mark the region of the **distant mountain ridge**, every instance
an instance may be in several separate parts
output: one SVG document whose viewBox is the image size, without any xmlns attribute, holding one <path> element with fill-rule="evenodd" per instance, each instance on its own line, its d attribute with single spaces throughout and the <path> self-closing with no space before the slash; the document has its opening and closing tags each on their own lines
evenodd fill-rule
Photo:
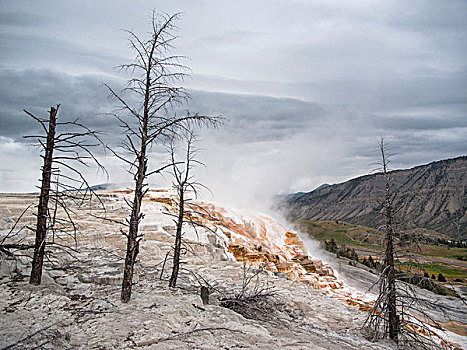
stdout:
<svg viewBox="0 0 467 350">
<path fill-rule="evenodd" d="M 321 185 L 310 192 L 298 192 L 286 195 L 280 196 L 279 195 L 279 200 L 282 198 L 286 200 L 295 200 L 314 191 L 321 190 L 319 189 L 325 188 L 330 186 L 332 185 L 327 184 L 323 184 Z"/>
<path fill-rule="evenodd" d="M 411 228 L 420 227 L 435 230 L 456 239 L 467 239 L 467 155 L 456 158 L 438 161 L 404 170 L 397 170 L 390 172 L 391 181 L 397 193 L 394 205 L 398 212 L 396 218 L 402 228 Z M 384 189 L 384 180 L 381 173 L 362 176 L 339 184 L 322 187 L 308 193 L 301 193 L 297 196 L 290 195 L 285 198 L 281 206 L 288 218 L 295 219 L 320 220 L 341 220 L 371 227 L 378 227 L 380 222 Z"/>
</svg>

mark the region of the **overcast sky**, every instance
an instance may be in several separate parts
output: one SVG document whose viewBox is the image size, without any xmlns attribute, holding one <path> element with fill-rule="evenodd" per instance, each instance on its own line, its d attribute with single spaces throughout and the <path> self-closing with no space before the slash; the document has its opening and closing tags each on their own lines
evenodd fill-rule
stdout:
<svg viewBox="0 0 467 350">
<path fill-rule="evenodd" d="M 142 36 L 148 31 L 150 8 L 169 13 L 181 12 L 179 35 L 174 53 L 188 56 L 193 78 L 185 82 L 193 97 L 189 107 L 194 112 L 223 116 L 229 120 L 228 125 L 220 130 L 203 132 L 202 158 L 207 167 L 198 174 L 212 190 L 217 199 L 239 205 L 277 193 L 311 190 L 323 183 L 337 183 L 372 171 L 378 158 L 377 144 L 381 136 L 389 142 L 394 153 L 392 168 L 404 168 L 467 154 L 467 1 L 402 0 L 360 1 L 267 0 L 229 1 L 143 1 L 103 0 L 33 1 L 1 0 L 0 8 L 0 191 L 31 191 L 38 182 L 40 162 L 36 150 L 26 145 L 20 136 L 34 131 L 35 125 L 20 111 L 24 108 L 44 117 L 51 105 L 62 103 L 62 116 L 79 117 L 93 127 L 107 130 L 111 134 L 117 131 L 115 122 L 100 114 L 110 109 L 102 81 L 118 87 L 121 81 L 115 66 L 130 61 L 132 57 L 123 29 L 129 29 Z M 121 165 L 108 157 L 103 161 L 110 167 L 110 182 L 126 181 Z M 163 179 L 152 179 L 154 185 L 163 184 Z M 165 156 L 154 154 L 154 163 Z"/>
</svg>

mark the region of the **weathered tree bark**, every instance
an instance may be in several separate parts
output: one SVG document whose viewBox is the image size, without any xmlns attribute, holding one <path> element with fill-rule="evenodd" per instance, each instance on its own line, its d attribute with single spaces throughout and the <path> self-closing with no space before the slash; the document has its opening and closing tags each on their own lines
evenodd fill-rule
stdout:
<svg viewBox="0 0 467 350">
<path fill-rule="evenodd" d="M 171 156 L 172 168 L 172 174 L 174 178 L 173 186 L 176 188 L 178 196 L 178 212 L 176 224 L 176 233 L 175 238 L 172 272 L 169 282 L 169 287 L 176 287 L 177 280 L 180 268 L 180 260 L 182 244 L 183 228 L 184 223 L 188 221 L 191 225 L 195 225 L 190 218 L 185 218 L 185 206 L 190 204 L 192 200 L 190 194 L 196 197 L 198 187 L 204 187 L 194 179 L 194 177 L 190 174 L 194 164 L 203 164 L 195 159 L 198 149 L 195 145 L 196 137 L 189 125 L 180 136 L 186 143 L 186 153 L 183 167 L 179 167 L 175 157 L 175 148 L 172 140 L 169 147 Z"/>
<path fill-rule="evenodd" d="M 124 275 L 122 284 L 121 301 L 126 303 L 130 300 L 131 296 L 134 266 L 139 250 L 138 229 L 141 216 L 141 204 L 145 193 L 143 189 L 147 171 L 147 162 L 146 153 L 148 129 L 150 95 L 151 85 L 151 74 L 153 57 L 155 48 L 157 41 L 154 39 L 148 58 L 148 66 L 146 71 L 144 107 L 143 111 L 142 126 L 140 130 L 141 138 L 141 147 L 138 156 L 138 169 L 135 175 L 135 193 L 130 220 L 130 225 L 127 240 L 127 247 L 124 270 Z"/>
<path fill-rule="evenodd" d="M 132 285 L 134 266 L 139 250 L 138 230 L 139 222 L 141 216 L 140 211 L 142 199 L 144 195 L 143 190 L 143 185 L 144 176 L 141 177 L 142 172 L 138 171 L 138 179 L 136 182 L 135 195 L 130 220 L 129 232 L 127 238 L 127 246 L 124 269 L 124 273 L 122 285 L 121 298 L 122 302 L 128 302 L 131 297 Z M 139 168 L 143 166 L 141 162 Z"/>
<path fill-rule="evenodd" d="M 384 149 L 383 141 L 381 141 L 381 151 L 383 170 L 383 175 L 385 179 L 385 208 L 384 213 L 386 221 L 385 224 L 385 238 L 386 242 L 385 259 L 385 267 L 384 271 L 388 296 L 387 302 L 388 320 L 388 332 L 390 339 L 397 341 L 400 330 L 400 321 L 397 313 L 396 296 L 396 275 L 394 261 L 394 240 L 393 217 L 392 198 L 390 182 L 387 172 L 387 161 Z"/>
<path fill-rule="evenodd" d="M 136 174 L 135 196 L 134 197 L 130 221 L 129 231 L 127 239 L 127 246 L 122 287 L 121 298 L 122 302 L 128 302 L 131 297 L 132 283 L 134 267 L 139 250 L 138 230 L 141 213 L 140 214 L 142 200 L 144 196 L 143 186 L 143 182 L 146 176 L 147 162 L 145 154 L 146 152 L 146 146 L 141 147 L 141 155 L 138 161 L 139 161 L 138 171 Z"/>
<path fill-rule="evenodd" d="M 129 232 L 127 239 L 127 246 L 124 270 L 124 275 L 122 285 L 121 300 L 126 303 L 130 300 L 131 296 L 134 267 L 139 250 L 138 228 L 141 217 L 141 205 L 145 192 L 143 189 L 147 170 L 146 146 L 147 136 L 147 111 L 145 108 L 145 116 L 143 122 L 141 147 L 138 159 L 138 170 L 135 177 L 135 192 L 130 220 Z M 150 85 L 149 77 L 148 80 L 147 91 L 149 91 Z"/>
<path fill-rule="evenodd" d="M 182 238 L 182 233 L 184 218 L 184 188 L 182 187 L 179 191 L 179 199 L 178 218 L 176 232 L 176 238 L 174 248 L 173 266 L 172 271 L 171 277 L 169 283 L 169 287 L 176 287 L 177 279 L 179 271 L 180 263 L 180 258 Z"/>
<path fill-rule="evenodd" d="M 42 269 L 45 250 L 47 230 L 48 206 L 52 168 L 53 153 L 54 147 L 56 123 L 56 118 L 59 107 L 59 105 L 55 108 L 51 106 L 49 121 L 49 126 L 47 136 L 47 141 L 45 150 L 44 161 L 42 172 L 42 176 L 41 191 L 39 201 L 37 218 L 35 246 L 30 279 L 29 284 L 38 285 L 41 283 Z"/>
</svg>

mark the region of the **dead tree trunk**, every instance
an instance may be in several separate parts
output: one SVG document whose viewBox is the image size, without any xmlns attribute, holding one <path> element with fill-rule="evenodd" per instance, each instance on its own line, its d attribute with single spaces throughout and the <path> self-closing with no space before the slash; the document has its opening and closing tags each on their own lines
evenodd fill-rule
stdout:
<svg viewBox="0 0 467 350">
<path fill-rule="evenodd" d="M 129 231 L 127 237 L 127 247 L 125 261 L 121 295 L 122 302 L 127 302 L 130 300 L 131 294 L 134 266 L 139 250 L 138 230 L 139 222 L 141 216 L 140 211 L 143 194 L 142 185 L 139 184 L 143 181 L 136 181 L 136 186 L 134 200 L 134 204 L 131 213 Z"/>
<path fill-rule="evenodd" d="M 179 271 L 180 265 L 180 259 L 182 239 L 182 233 L 184 218 L 184 205 L 185 207 L 184 198 L 184 190 L 180 191 L 179 192 L 178 220 L 177 223 L 175 242 L 174 248 L 173 267 L 172 272 L 169 284 L 170 287 L 176 287 L 177 279 Z"/>
<path fill-rule="evenodd" d="M 176 287 L 177 280 L 180 268 L 180 259 L 182 251 L 183 229 L 184 222 L 190 223 L 194 229 L 196 225 L 191 218 L 191 216 L 185 217 L 186 213 L 186 206 L 193 210 L 193 195 L 196 199 L 199 187 L 206 188 L 205 186 L 195 180 L 192 171 L 194 165 L 205 165 L 197 160 L 196 156 L 199 149 L 195 145 L 196 139 L 195 135 L 188 125 L 188 128 L 180 135 L 186 143 L 186 150 L 184 166 L 178 166 L 182 162 L 177 162 L 175 158 L 175 148 L 172 141 L 169 146 L 171 156 L 172 168 L 172 175 L 174 178 L 173 187 L 177 190 L 178 198 L 178 211 L 176 221 L 176 233 L 175 237 L 172 273 L 169 282 L 169 287 Z"/>
<path fill-rule="evenodd" d="M 380 147 L 382 159 L 383 170 L 383 174 L 385 181 L 385 207 L 384 211 L 385 219 L 385 237 L 386 243 L 384 271 L 388 296 L 387 302 L 388 322 L 388 332 L 390 339 L 398 341 L 398 337 L 400 325 L 399 316 L 397 312 L 396 297 L 396 274 L 394 260 L 394 241 L 393 218 L 393 200 L 391 192 L 390 180 L 387 173 L 387 164 L 388 164 L 385 153 L 383 140 L 381 142 Z"/>
<path fill-rule="evenodd" d="M 90 206 L 93 197 L 99 198 L 90 186 L 79 168 L 80 165 L 87 166 L 90 159 L 97 164 L 102 171 L 107 172 L 92 152 L 93 147 L 102 145 L 98 132 L 90 129 L 76 119 L 72 121 L 56 121 L 60 104 L 55 107 L 51 107 L 48 118 L 43 119 L 34 115 L 26 110 L 22 110 L 41 125 L 43 133 L 22 136 L 27 139 L 38 139 L 35 145 L 42 149 L 41 157 L 43 158 L 42 174 L 35 232 L 35 242 L 31 273 L 29 282 L 34 285 L 40 285 L 46 245 L 54 244 L 54 240 L 47 242 L 48 232 L 69 234 L 71 230 L 74 234 L 76 242 L 77 226 L 73 220 L 73 210 L 68 206 L 70 202 L 77 207 L 81 207 L 84 203 L 89 201 Z M 63 181 L 59 177 L 61 169 L 66 169 L 68 175 L 62 175 Z M 60 217 L 56 214 L 60 210 L 66 217 Z M 53 197 L 49 194 L 54 191 Z M 53 206 L 52 210 L 48 206 Z"/>
<path fill-rule="evenodd" d="M 171 113 L 174 107 L 182 104 L 190 97 L 183 87 L 175 86 L 186 77 L 187 67 L 180 63 L 183 57 L 169 54 L 177 37 L 173 32 L 177 29 L 174 23 L 179 15 L 158 15 L 154 9 L 152 16 L 150 37 L 146 40 L 140 38 L 130 31 L 130 45 L 135 54 L 135 60 L 128 64 L 121 65 L 120 68 L 127 71 L 131 76 L 121 93 L 115 92 L 110 86 L 106 85 L 109 90 L 111 99 L 119 105 L 118 109 L 113 113 L 108 113 L 117 118 L 124 131 L 125 140 L 120 144 L 126 155 L 120 154 L 110 148 L 113 154 L 129 166 L 128 170 L 133 176 L 135 183 L 135 190 L 133 202 L 128 203 L 131 209 L 130 218 L 124 224 L 128 233 L 121 231 L 127 238 L 127 246 L 121 294 L 121 302 L 128 302 L 131 297 L 134 267 L 138 253 L 140 240 L 142 235 L 138 231 L 138 227 L 143 215 L 141 211 L 141 204 L 147 189 L 146 181 L 150 175 L 161 172 L 165 167 L 152 171 L 148 170 L 148 151 L 157 141 L 166 140 L 184 128 L 180 125 L 184 123 L 215 125 L 219 122 L 219 118 L 213 118 L 199 115 L 178 117 Z M 133 95 L 134 100 L 126 99 L 125 94 Z"/>
<path fill-rule="evenodd" d="M 382 208 L 383 232 L 382 238 L 385 246 L 385 252 L 381 275 L 378 280 L 379 290 L 377 298 L 364 323 L 373 331 L 373 340 L 388 338 L 394 341 L 400 349 L 444 349 L 443 340 L 429 328 L 436 324 L 435 328 L 442 329 L 441 325 L 429 315 L 433 309 L 443 312 L 437 303 L 421 298 L 407 279 L 408 274 L 399 269 L 408 263 L 414 266 L 423 266 L 418 264 L 408 252 L 413 245 L 419 249 L 420 237 L 413 233 L 398 231 L 396 219 L 397 208 L 395 206 L 396 192 L 388 170 L 389 158 L 385 151 L 387 147 L 381 138 L 380 147 L 382 177 L 385 185 Z"/>
<path fill-rule="evenodd" d="M 132 282 L 134 267 L 139 249 L 138 229 L 141 216 L 141 206 L 142 200 L 146 191 L 143 189 L 147 171 L 147 166 L 146 149 L 148 136 L 149 105 L 150 101 L 151 81 L 151 75 L 154 51 L 158 42 L 154 40 L 151 45 L 151 49 L 148 55 L 148 66 L 146 72 L 142 122 L 142 126 L 140 130 L 141 142 L 140 150 L 137 158 L 138 168 L 135 174 L 135 194 L 130 219 L 129 233 L 127 239 L 127 247 L 124 270 L 124 275 L 122 285 L 121 298 L 122 302 L 128 302 L 131 297 Z"/>
<path fill-rule="evenodd" d="M 138 229 L 141 216 L 141 204 L 146 191 L 143 188 L 147 170 L 146 148 L 147 130 L 147 117 L 143 120 L 142 139 L 141 148 L 138 160 L 138 169 L 135 175 L 135 192 L 130 219 L 129 232 L 127 238 L 127 246 L 121 295 L 122 302 L 129 302 L 131 295 L 132 283 L 134 267 L 139 250 L 139 244 Z"/>
<path fill-rule="evenodd" d="M 49 119 L 49 125 L 45 150 L 44 163 L 42 170 L 42 174 L 41 189 L 38 208 L 35 245 L 29 284 L 38 285 L 41 283 L 42 270 L 45 248 L 47 231 L 48 205 L 49 198 L 51 177 L 56 124 L 56 118 L 59 107 L 57 104 L 57 108 L 51 107 Z"/>
</svg>

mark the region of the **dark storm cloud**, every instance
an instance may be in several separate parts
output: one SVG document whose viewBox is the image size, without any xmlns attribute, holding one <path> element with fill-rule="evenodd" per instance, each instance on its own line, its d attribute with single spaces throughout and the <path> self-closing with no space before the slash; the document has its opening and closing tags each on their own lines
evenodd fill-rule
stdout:
<svg viewBox="0 0 467 350">
<path fill-rule="evenodd" d="M 307 83 L 290 83 L 285 85 L 277 82 L 247 81 L 228 79 L 217 79 L 213 77 L 198 76 L 197 80 L 202 82 L 211 92 L 215 86 L 221 91 L 229 91 L 229 86 L 234 91 L 243 91 L 254 95 L 259 89 L 266 95 L 278 97 L 277 91 L 282 91 L 285 96 L 294 96 L 299 99 L 307 101 L 318 101 L 322 104 L 333 105 L 348 105 L 365 111 L 381 112 L 382 110 L 405 109 L 420 107 L 452 106 L 465 115 L 467 100 L 467 70 L 463 70 L 452 73 L 434 74 L 423 76 L 414 76 L 413 78 L 391 77 L 384 79 L 369 81 L 348 79 L 336 80 L 330 80 L 318 83 L 311 82 Z"/>
<path fill-rule="evenodd" d="M 119 134 L 118 124 L 113 118 L 105 114 L 113 109 L 107 98 L 109 92 L 101 85 L 107 77 L 92 75 L 76 76 L 45 70 L 0 70 L 0 78 L 3 83 L 0 88 L 0 135 L 20 141 L 23 135 L 33 133 L 38 125 L 21 110 L 25 109 L 36 115 L 45 117 L 51 105 L 61 104 L 60 117 L 68 120 L 78 118 L 91 128 L 105 131 L 110 134 Z M 192 91 L 192 101 L 186 106 L 194 113 L 198 112 L 209 115 L 220 115 L 227 119 L 229 133 L 227 137 L 236 142 L 244 142 L 278 140 L 290 137 L 308 127 L 311 121 L 318 121 L 323 115 L 322 107 L 312 103 L 291 99 L 283 99 L 260 96 L 226 94 Z M 110 83 L 117 91 L 121 85 L 119 81 L 113 79 Z M 185 109 L 179 109 L 176 113 L 183 114 Z"/>
<path fill-rule="evenodd" d="M 8 66 L 15 69 L 34 68 L 39 68 L 73 72 L 77 71 L 81 73 L 92 67 L 91 72 L 97 72 L 101 73 L 109 70 L 125 60 L 105 53 L 98 50 L 94 50 L 89 48 L 83 43 L 70 42 L 69 40 L 65 40 L 32 34 L 24 34 L 23 33 L 0 33 L 0 49 L 2 52 L 2 61 L 8 62 Z"/>
<path fill-rule="evenodd" d="M 197 91 L 192 91 L 192 98 L 191 105 L 193 110 L 212 115 L 220 115 L 228 120 L 227 130 L 229 130 L 228 138 L 239 141 L 246 142 L 279 140 L 290 137 L 308 127 L 310 122 L 319 120 L 323 115 L 322 107 L 316 104 L 295 99 L 275 98 L 263 96 L 243 95 L 212 93 Z"/>
<path fill-rule="evenodd" d="M 103 114 L 110 110 L 107 98 L 108 93 L 101 83 L 108 77 L 90 75 L 86 76 L 72 76 L 67 74 L 45 70 L 30 70 L 21 71 L 13 70 L 0 70 L 0 79 L 2 83 L 0 87 L 0 136 L 12 138 L 19 141 L 23 135 L 33 133 L 37 128 L 37 123 L 24 113 L 23 108 L 40 117 L 46 117 L 51 106 L 61 104 L 59 117 L 63 120 L 73 120 L 78 118 L 91 128 L 99 130 L 105 129 L 111 132 L 116 132 L 118 128 L 115 121 L 110 117 Z"/>
</svg>

